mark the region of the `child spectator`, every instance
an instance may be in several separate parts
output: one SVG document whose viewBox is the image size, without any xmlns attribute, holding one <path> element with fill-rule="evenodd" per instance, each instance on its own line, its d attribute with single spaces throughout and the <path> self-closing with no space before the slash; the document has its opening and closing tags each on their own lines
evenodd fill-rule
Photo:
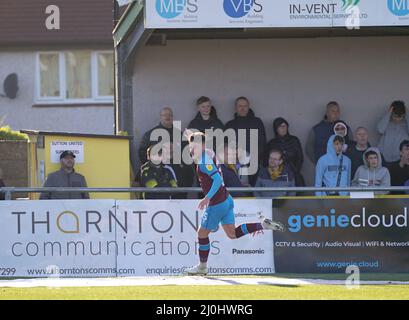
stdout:
<svg viewBox="0 0 409 320">
<path fill-rule="evenodd" d="M 163 165 L 163 160 L 162 149 L 158 150 L 156 154 L 152 151 L 154 147 L 149 147 L 147 151 L 147 155 L 148 161 L 141 168 L 141 186 L 146 188 L 169 187 L 177 187 L 177 182 L 175 174 L 173 170 L 167 165 Z M 143 198 L 146 199 L 168 199 L 172 198 L 172 193 L 144 193 Z"/>
<path fill-rule="evenodd" d="M 368 140 L 368 130 L 363 127 L 358 127 L 355 132 L 355 141 L 351 141 L 345 154 L 350 158 L 351 162 L 351 176 L 354 177 L 357 170 L 359 166 L 364 165 L 364 154 L 371 146 Z"/>
<path fill-rule="evenodd" d="M 351 162 L 349 158 L 342 153 L 343 147 L 345 141 L 343 137 L 336 135 L 332 135 L 329 139 L 327 145 L 327 153 L 321 157 L 318 161 L 316 168 L 315 187 L 349 187 L 351 179 L 350 177 L 351 173 Z M 316 196 L 331 195 L 348 195 L 348 192 L 343 191 L 339 192 L 316 192 Z"/>
<path fill-rule="evenodd" d="M 359 167 L 355 173 L 354 178 L 352 182 L 352 186 L 375 187 L 389 187 L 391 183 L 389 170 L 385 167 L 382 166 L 382 158 L 380 152 L 378 148 L 369 148 L 364 154 L 363 158 L 364 164 Z M 387 194 L 387 191 L 376 191 L 375 194 Z"/>
</svg>

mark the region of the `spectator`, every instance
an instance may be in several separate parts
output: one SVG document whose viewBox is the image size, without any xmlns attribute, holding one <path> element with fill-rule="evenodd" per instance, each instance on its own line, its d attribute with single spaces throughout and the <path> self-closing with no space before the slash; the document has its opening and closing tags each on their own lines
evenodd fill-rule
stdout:
<svg viewBox="0 0 409 320">
<path fill-rule="evenodd" d="M 340 120 L 340 106 L 336 101 L 332 101 L 327 104 L 326 109 L 326 114 L 323 120 L 311 129 L 307 139 L 306 148 L 306 153 L 310 160 L 315 164 L 326 152 L 327 143 L 330 136 L 334 134 L 333 127 L 334 122 Z M 349 127 L 347 132 L 350 132 Z"/>
<path fill-rule="evenodd" d="M 304 178 L 301 174 L 301 170 L 303 162 L 303 153 L 301 144 L 299 140 L 296 136 L 290 135 L 289 130 L 289 125 L 287 121 L 283 118 L 276 118 L 273 123 L 275 138 L 269 141 L 267 145 L 264 154 L 263 166 L 267 166 L 269 159 L 269 151 L 273 149 L 277 149 L 281 150 L 283 154 L 284 162 L 288 164 L 291 168 L 295 175 L 295 182 L 296 186 L 305 186 Z"/>
<path fill-rule="evenodd" d="M 389 165 L 389 170 L 391 177 L 391 186 L 403 186 L 409 178 L 409 140 L 405 140 L 400 143 L 399 149 L 400 151 L 400 160 Z M 396 192 L 391 192 L 394 194 L 402 194 L 402 192 L 398 191 Z"/>
<path fill-rule="evenodd" d="M 295 178 L 290 166 L 284 160 L 282 151 L 278 149 L 274 149 L 270 151 L 269 158 L 268 167 L 262 168 L 259 172 L 256 183 L 255 187 L 295 187 Z M 254 192 L 256 197 L 269 197 L 271 198 L 276 197 L 291 196 L 295 196 L 295 192 Z"/>
<path fill-rule="evenodd" d="M 365 152 L 363 156 L 364 165 L 362 165 L 357 169 L 356 173 L 352 182 L 352 186 L 375 187 L 389 187 L 391 184 L 390 174 L 388 169 L 382 166 L 382 158 L 380 152 L 378 148 L 369 148 Z M 387 194 L 387 191 L 376 191 L 375 194 Z"/>
<path fill-rule="evenodd" d="M 409 139 L 409 117 L 406 116 L 406 109 L 405 105 L 403 101 L 394 101 L 389 108 L 377 125 L 377 129 L 381 136 L 380 142 L 378 147 L 383 155 L 386 162 L 388 163 L 395 162 L 400 160 L 400 155 L 398 151 L 398 147 L 403 140 Z"/>
<path fill-rule="evenodd" d="M 166 107 L 161 110 L 160 115 L 160 124 L 148 131 L 143 135 L 139 149 L 139 158 L 141 163 L 143 164 L 147 162 L 147 152 L 148 148 L 158 143 L 160 141 L 151 141 L 150 137 L 153 131 L 159 129 L 164 129 L 168 132 L 170 137 L 170 141 L 173 142 L 173 112 L 170 107 Z"/>
<path fill-rule="evenodd" d="M 351 141 L 349 137 L 349 127 L 345 122 L 341 120 L 338 120 L 333 123 L 333 134 L 338 135 L 344 138 L 345 141 L 343 147 L 343 152 L 345 153 L 348 147 L 351 143 Z"/>
<path fill-rule="evenodd" d="M 84 176 L 78 173 L 76 173 L 74 168 L 75 164 L 75 154 L 71 151 L 67 150 L 60 153 L 60 160 L 61 168 L 57 171 L 49 174 L 44 184 L 44 187 L 68 187 L 83 188 L 87 188 L 86 180 Z M 89 194 L 86 192 L 44 192 L 40 194 L 40 199 L 89 199 Z"/>
<path fill-rule="evenodd" d="M 5 186 L 5 184 L 3 180 L 3 172 L 1 168 L 0 169 L 0 188 L 6 187 Z M 5 194 L 1 192 L 0 193 L 0 200 L 5 200 Z"/>
<path fill-rule="evenodd" d="M 147 154 L 148 162 L 144 164 L 141 168 L 141 177 L 140 179 L 142 187 L 150 188 L 165 187 L 177 187 L 177 183 L 176 176 L 173 170 L 170 166 L 163 164 L 163 154 L 162 149 L 158 150 L 157 154 L 154 153 L 152 147 L 148 147 Z M 168 199 L 172 198 L 172 193 L 144 193 L 143 198 L 146 199 Z"/>
<path fill-rule="evenodd" d="M 226 187 L 243 187 L 239 175 L 239 170 L 240 166 L 237 160 L 237 151 L 229 147 L 227 143 L 224 146 L 224 150 L 223 157 L 219 157 L 220 159 L 220 165 L 224 181 Z M 252 196 L 246 194 L 242 192 L 229 192 L 234 197 L 239 197 Z"/>
<path fill-rule="evenodd" d="M 245 97 L 238 97 L 235 102 L 235 114 L 234 119 L 228 122 L 225 127 L 227 129 L 234 129 L 237 139 L 238 135 L 239 129 L 246 129 L 246 153 L 251 157 L 251 161 L 261 162 L 263 153 L 265 147 L 266 141 L 266 134 L 264 125 L 261 119 L 255 116 L 254 112 L 250 107 L 249 100 Z M 250 129 L 258 129 L 258 154 L 254 155 L 250 154 Z M 251 185 L 254 185 L 257 178 L 257 174 L 249 176 L 249 181 Z"/>
<path fill-rule="evenodd" d="M 349 187 L 351 179 L 350 177 L 351 173 L 351 162 L 349 158 L 343 154 L 342 150 L 345 141 L 343 137 L 336 135 L 332 135 L 327 142 L 327 153 L 321 157 L 318 161 L 316 168 L 315 187 Z M 341 192 L 316 192 L 316 196 L 331 195 L 347 195 L 349 194 L 343 191 Z"/>
<path fill-rule="evenodd" d="M 195 129 L 200 131 L 204 133 L 206 129 L 224 129 L 224 124 L 218 119 L 216 109 L 212 105 L 211 100 L 207 97 L 203 96 L 198 99 L 196 103 L 198 110 L 196 117 L 189 123 L 188 128 L 191 129 Z"/>
<path fill-rule="evenodd" d="M 195 177 L 195 170 L 193 165 L 189 165 L 184 163 L 183 158 L 181 159 L 181 163 L 174 163 L 173 154 L 173 143 L 165 143 L 163 146 L 163 163 L 168 165 L 173 171 L 176 177 L 176 182 L 178 187 L 192 187 L 194 183 Z M 174 199 L 188 199 L 188 193 L 175 193 L 172 197 Z"/>
<path fill-rule="evenodd" d="M 364 165 L 364 154 L 371 146 L 368 140 L 368 130 L 363 127 L 359 127 L 355 132 L 355 137 L 356 141 L 351 141 L 346 152 L 346 154 L 351 161 L 351 176 L 354 177 L 357 170 L 359 166 Z"/>
<path fill-rule="evenodd" d="M 237 163 L 238 171 L 238 175 L 242 185 L 245 187 L 251 187 L 251 184 L 250 184 L 248 172 L 250 164 L 250 156 L 245 149 L 239 147 L 236 149 L 237 153 L 238 165 Z"/>
</svg>

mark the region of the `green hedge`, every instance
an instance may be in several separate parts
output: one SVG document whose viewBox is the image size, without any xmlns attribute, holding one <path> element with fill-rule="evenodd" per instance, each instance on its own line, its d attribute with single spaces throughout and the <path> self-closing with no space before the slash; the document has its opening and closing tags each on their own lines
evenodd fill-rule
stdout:
<svg viewBox="0 0 409 320">
<path fill-rule="evenodd" d="M 15 131 L 10 128 L 9 126 L 4 126 L 6 127 L 0 127 L 0 140 L 28 140 L 28 136 L 25 134 L 18 132 L 20 131 Z"/>
</svg>

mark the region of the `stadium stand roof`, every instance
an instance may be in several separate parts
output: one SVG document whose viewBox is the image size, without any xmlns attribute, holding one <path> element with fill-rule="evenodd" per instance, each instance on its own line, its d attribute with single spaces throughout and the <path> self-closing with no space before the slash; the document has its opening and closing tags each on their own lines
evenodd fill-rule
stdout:
<svg viewBox="0 0 409 320">
<path fill-rule="evenodd" d="M 0 5 L 0 47 L 15 47 L 39 45 L 50 46 L 57 46 L 74 44 L 77 45 L 112 45 L 113 13 L 113 0 L 56 0 L 52 1 L 46 0 L 1 0 Z M 61 26 L 60 30 L 48 30 L 44 24 L 48 15 L 44 12 L 50 4 L 60 7 L 60 20 Z M 125 11 L 126 6 L 120 7 L 120 14 Z"/>
</svg>

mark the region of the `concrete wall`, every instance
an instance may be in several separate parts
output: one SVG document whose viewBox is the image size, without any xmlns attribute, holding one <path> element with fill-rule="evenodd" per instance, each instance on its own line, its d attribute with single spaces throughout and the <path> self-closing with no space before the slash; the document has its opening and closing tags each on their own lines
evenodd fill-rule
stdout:
<svg viewBox="0 0 409 320">
<path fill-rule="evenodd" d="M 134 117 L 137 141 L 139 141 L 141 134 L 157 123 L 159 110 L 166 104 L 174 108 L 175 119 L 181 119 L 185 127 L 196 113 L 194 102 L 196 98 L 202 95 L 206 95 L 212 98 L 221 119 L 225 122 L 232 119 L 234 111 L 233 102 L 237 96 L 244 95 L 249 98 L 256 115 L 262 118 L 267 129 L 268 139 L 273 136 L 272 123 L 275 117 L 282 116 L 289 120 L 291 133 L 298 136 L 304 146 L 309 129 L 323 118 L 326 103 L 331 100 L 337 100 L 341 105 L 342 119 L 346 120 L 353 129 L 362 125 L 369 128 L 371 144 L 377 145 L 379 137 L 375 130 L 377 121 L 393 99 L 404 99 L 409 105 L 409 37 L 374 37 L 370 38 L 335 38 L 240 40 L 168 41 L 167 46 L 145 47 L 137 56 L 134 71 Z M 308 160 L 304 164 L 303 170 L 308 182 L 312 183 L 314 168 Z"/>
<path fill-rule="evenodd" d="M 3 125 L 10 125 L 14 130 L 27 129 L 49 131 L 63 131 L 82 133 L 113 134 L 114 112 L 113 106 L 102 106 L 95 107 L 91 106 L 73 107 L 32 107 L 35 103 L 35 52 L 4 51 L 6 52 L 0 52 L 0 92 L 3 93 L 3 82 L 6 76 L 11 73 L 17 73 L 19 80 L 19 90 L 17 98 L 12 100 L 4 97 L 0 97 L 0 123 L 3 118 Z"/>
</svg>

